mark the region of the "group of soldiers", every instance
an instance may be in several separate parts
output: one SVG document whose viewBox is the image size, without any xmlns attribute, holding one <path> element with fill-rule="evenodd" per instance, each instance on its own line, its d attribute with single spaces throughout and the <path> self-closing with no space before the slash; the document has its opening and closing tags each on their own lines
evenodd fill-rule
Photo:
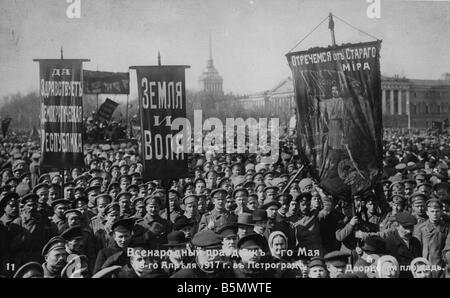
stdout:
<svg viewBox="0 0 450 298">
<path fill-rule="evenodd" d="M 296 153 L 288 146 L 284 146 L 279 161 L 273 164 L 262 154 L 217 154 L 213 152 L 192 156 L 190 177 L 171 181 L 149 180 L 144 177 L 137 144 L 89 145 L 85 151 L 86 169 L 44 172 L 39 166 L 39 145 L 34 143 L 2 143 L 0 151 L 2 161 L 0 199 L 0 276 L 12 278 L 41 277 L 47 278 L 100 277 L 136 278 L 241 277 L 331 278 L 398 277 L 446 277 L 450 261 L 450 185 L 448 181 L 449 164 L 447 136 L 427 136 L 391 134 L 385 137 L 384 175 L 373 191 L 343 199 L 327 195 L 306 171 L 297 174 L 302 165 Z"/>
</svg>

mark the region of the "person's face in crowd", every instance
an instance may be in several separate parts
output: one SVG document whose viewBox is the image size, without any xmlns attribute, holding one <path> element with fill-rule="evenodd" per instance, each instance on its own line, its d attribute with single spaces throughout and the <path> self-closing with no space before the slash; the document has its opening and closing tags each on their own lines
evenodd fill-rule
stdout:
<svg viewBox="0 0 450 298">
<path fill-rule="evenodd" d="M 404 208 L 404 204 L 403 203 L 395 202 L 391 202 L 392 212 L 393 215 L 398 214 L 396 213 L 402 212 Z"/>
<path fill-rule="evenodd" d="M 385 197 L 388 198 L 390 197 L 390 189 L 388 184 L 385 184 L 383 187 L 383 192 Z"/>
<path fill-rule="evenodd" d="M 237 176 L 241 174 L 241 170 L 240 167 L 236 166 L 235 165 L 232 169 L 232 175 Z"/>
<path fill-rule="evenodd" d="M 450 217 L 450 204 L 444 202 L 443 205 L 443 216 Z"/>
<path fill-rule="evenodd" d="M 208 188 L 213 189 L 215 188 L 217 179 L 217 174 L 214 172 L 210 172 L 207 177 L 206 181 Z"/>
<path fill-rule="evenodd" d="M 111 176 L 114 178 L 117 178 L 119 176 L 120 172 L 118 167 L 114 167 L 111 172 Z"/>
<path fill-rule="evenodd" d="M 206 212 L 211 201 L 212 200 L 205 198 L 207 197 L 200 197 L 198 203 L 198 211 L 201 215 L 202 214 Z"/>
<path fill-rule="evenodd" d="M 299 209 L 300 213 L 304 215 L 308 213 L 309 213 L 310 209 L 310 201 L 308 200 L 302 199 L 299 203 Z"/>
<path fill-rule="evenodd" d="M 82 236 L 78 236 L 80 237 L 76 237 L 70 240 L 66 243 L 67 250 L 72 253 L 79 254 L 83 254 L 83 252 L 85 244 L 85 238 Z"/>
<path fill-rule="evenodd" d="M 51 181 L 51 183 L 57 184 L 61 184 L 62 180 L 61 176 L 59 175 L 55 176 L 54 176 Z"/>
<path fill-rule="evenodd" d="M 202 174 L 202 171 L 200 169 L 196 169 L 195 171 L 194 178 L 195 176 L 194 180 L 200 178 L 201 178 Z"/>
<path fill-rule="evenodd" d="M 76 209 L 80 211 L 82 214 L 83 216 L 87 211 L 88 207 L 86 203 L 82 201 L 77 201 L 76 205 Z"/>
<path fill-rule="evenodd" d="M 288 212 L 291 214 L 296 214 L 298 212 L 299 208 L 299 206 L 298 201 L 295 200 L 291 200 L 290 205 L 289 203 L 289 208 Z"/>
<path fill-rule="evenodd" d="M 225 254 L 227 256 L 231 256 L 237 246 L 237 236 L 235 235 L 230 235 L 228 236 L 223 238 L 222 243 L 222 250 Z"/>
<path fill-rule="evenodd" d="M 185 206 L 185 216 L 189 218 L 191 218 L 195 217 L 198 213 L 198 202 L 196 201 L 189 201 Z"/>
<path fill-rule="evenodd" d="M 421 200 L 417 200 L 419 201 L 415 201 L 412 206 L 413 214 L 415 214 L 421 216 L 425 216 L 426 214 L 426 210 L 425 201 Z"/>
<path fill-rule="evenodd" d="M 290 187 L 290 191 L 291 193 L 294 192 L 300 192 L 300 190 L 298 182 L 293 182 Z"/>
<path fill-rule="evenodd" d="M 67 223 L 69 228 L 72 227 L 79 225 L 81 225 L 81 218 L 76 214 L 71 214 L 67 216 Z"/>
<path fill-rule="evenodd" d="M 158 215 L 160 210 L 160 206 L 153 200 L 150 200 L 146 206 L 146 210 L 149 215 L 154 216 Z"/>
<path fill-rule="evenodd" d="M 265 192 L 265 196 L 267 200 L 274 200 L 274 199 L 276 195 L 276 191 L 273 189 L 269 189 Z"/>
<path fill-rule="evenodd" d="M 324 268 L 320 266 L 314 266 L 316 267 L 309 268 L 308 273 L 308 277 L 311 278 L 326 278 L 327 274 L 325 268 Z"/>
<path fill-rule="evenodd" d="M 392 193 L 395 194 L 399 194 L 404 195 L 405 193 L 405 191 L 404 184 L 399 183 L 395 185 L 392 188 Z"/>
<path fill-rule="evenodd" d="M 235 206 L 236 207 L 234 199 L 230 197 L 227 197 L 226 199 L 225 206 L 225 210 L 230 211 L 231 211 L 235 210 Z"/>
<path fill-rule="evenodd" d="M 442 215 L 442 209 L 437 206 L 429 206 L 426 213 L 431 223 L 436 223 L 441 219 Z"/>
<path fill-rule="evenodd" d="M 309 185 L 305 185 L 301 190 L 302 194 L 304 192 L 307 192 L 311 193 L 313 189 L 313 185 L 311 184 L 307 184 Z"/>
<path fill-rule="evenodd" d="M 180 229 L 180 231 L 181 231 L 185 234 L 185 238 L 187 239 L 191 239 L 194 233 L 193 229 L 193 225 L 190 225 L 186 226 Z"/>
<path fill-rule="evenodd" d="M 195 185 L 195 193 L 198 194 L 202 194 L 202 193 L 206 186 L 202 181 L 198 181 Z"/>
<path fill-rule="evenodd" d="M 255 176 L 253 180 L 255 183 L 255 184 L 259 184 L 263 183 L 263 176 L 259 174 Z"/>
<path fill-rule="evenodd" d="M 126 191 L 126 188 L 130 185 L 130 181 L 127 179 L 123 179 L 121 180 L 120 181 L 120 187 L 121 191 L 124 191 L 122 192 Z"/>
<path fill-rule="evenodd" d="M 105 215 L 106 225 L 110 227 L 116 222 L 120 219 L 120 215 L 118 211 L 114 210 Z"/>
<path fill-rule="evenodd" d="M 110 195 L 114 198 L 119 194 L 120 190 L 118 187 L 112 187 L 109 192 Z"/>
<path fill-rule="evenodd" d="M 237 235 L 239 239 L 240 239 L 246 235 L 251 234 L 253 231 L 253 226 L 239 225 L 238 228 Z"/>
<path fill-rule="evenodd" d="M 405 194 L 406 195 L 411 195 L 414 191 L 414 185 L 410 183 L 406 183 L 405 186 L 405 190 L 404 188 Z"/>
<path fill-rule="evenodd" d="M 65 204 L 59 204 L 55 206 L 54 211 L 55 215 L 60 218 L 64 218 L 64 212 L 68 210 L 68 206 Z"/>
<path fill-rule="evenodd" d="M 258 206 L 258 202 L 256 198 L 252 197 L 248 199 L 248 203 L 246 205 L 249 210 L 252 211 L 256 210 Z"/>
<path fill-rule="evenodd" d="M 208 270 L 211 270 L 213 265 L 214 260 L 218 257 L 219 253 L 217 249 L 207 249 L 198 247 L 196 251 L 196 261 L 200 268 L 204 268 Z"/>
<path fill-rule="evenodd" d="M 96 161 L 92 161 L 94 162 L 91 162 L 90 166 L 90 170 L 95 169 L 99 168 L 98 167 L 98 162 Z"/>
<path fill-rule="evenodd" d="M 67 257 L 68 255 L 65 249 L 64 248 L 60 248 L 58 249 L 54 249 L 49 252 L 45 257 L 45 259 L 47 267 L 51 269 L 51 271 L 55 272 L 59 272 L 63 269 L 66 264 Z"/>
<path fill-rule="evenodd" d="M 229 177 L 227 178 L 231 177 L 232 173 L 232 172 L 230 167 L 225 167 L 224 171 L 225 175 L 224 177 Z"/>
<path fill-rule="evenodd" d="M 133 254 L 130 258 L 130 264 L 134 271 L 138 277 L 143 276 L 144 272 L 148 271 L 151 266 L 151 261 L 149 257 L 143 257 L 141 253 L 139 252 L 140 253 Z"/>
<path fill-rule="evenodd" d="M 74 198 L 74 188 L 70 187 L 68 187 L 64 189 L 64 199 L 73 200 Z"/>
<path fill-rule="evenodd" d="M 135 206 L 135 213 L 137 217 L 142 218 L 144 217 L 146 212 L 145 207 L 146 206 L 142 203 L 141 205 L 141 203 L 137 203 Z"/>
<path fill-rule="evenodd" d="M 235 197 L 235 201 L 237 208 L 238 208 L 242 209 L 245 205 L 246 207 L 248 197 L 247 196 L 244 191 L 240 191 L 236 193 Z"/>
<path fill-rule="evenodd" d="M 95 200 L 96 196 L 100 195 L 99 194 L 99 191 L 96 189 L 91 190 L 88 194 L 88 204 L 90 208 L 91 206 L 91 208 L 95 206 Z"/>
<path fill-rule="evenodd" d="M 381 265 L 380 272 L 380 277 L 383 278 L 396 278 L 397 276 L 398 270 L 396 266 L 391 262 L 385 262 Z"/>
<path fill-rule="evenodd" d="M 276 215 L 278 210 L 278 208 L 279 207 L 271 205 L 273 206 L 268 207 L 266 211 L 267 213 L 267 217 L 270 219 L 274 219 L 272 220 L 276 219 Z"/>
<path fill-rule="evenodd" d="M 130 242 L 131 238 L 132 235 L 130 231 L 115 231 L 114 234 L 114 239 L 116 243 L 119 248 L 123 248 L 127 247 Z"/>
<path fill-rule="evenodd" d="M 254 231 L 259 234 L 264 234 L 266 228 L 267 222 L 265 221 L 257 221 L 259 222 L 255 222 L 254 227 Z"/>
<path fill-rule="evenodd" d="M 245 248 L 239 250 L 239 255 L 241 258 L 241 263 L 245 265 L 258 263 L 261 260 L 263 252 L 262 252 L 261 248 L 253 248 L 249 249 Z"/>
<path fill-rule="evenodd" d="M 21 213 L 26 218 L 36 218 L 37 216 L 37 204 L 35 201 L 29 200 L 28 200 L 22 208 Z"/>
<path fill-rule="evenodd" d="M 224 182 L 222 185 L 221 183 L 221 188 L 225 189 L 229 194 L 232 190 L 232 184 L 229 182 L 228 181 Z"/>
<path fill-rule="evenodd" d="M 2 177 L 2 181 L 6 181 L 12 177 L 11 172 L 9 171 L 5 171 L 4 173 L 3 171 Z"/>
<path fill-rule="evenodd" d="M 370 201 L 367 201 L 365 205 L 368 213 L 371 214 L 375 213 L 376 211 L 376 207 L 373 201 L 372 200 L 368 200 Z"/>
<path fill-rule="evenodd" d="M 147 188 L 143 186 L 144 187 L 140 187 L 139 190 L 139 194 L 138 192 L 137 197 L 143 197 L 143 198 L 147 196 L 148 195 Z"/>
<path fill-rule="evenodd" d="M 176 194 L 170 193 L 169 194 L 169 205 L 170 211 L 174 211 L 173 210 L 178 208 L 179 206 L 179 199 Z"/>
<path fill-rule="evenodd" d="M 217 211 L 224 211 L 225 209 L 225 204 L 226 200 L 225 198 L 225 194 L 221 192 L 218 192 L 214 194 L 213 200 L 214 202 L 214 206 Z"/>
<path fill-rule="evenodd" d="M 430 278 L 431 276 L 431 270 L 430 270 L 428 265 L 423 263 L 419 264 L 416 264 L 416 268 L 414 276 L 414 278 Z"/>
<path fill-rule="evenodd" d="M 135 165 L 134 163 L 130 165 L 129 169 L 129 173 L 130 175 L 134 173 L 136 169 L 136 163 Z"/>
<path fill-rule="evenodd" d="M 29 185 L 31 181 L 29 176 L 25 176 L 22 180 L 22 182 L 28 184 Z"/>
<path fill-rule="evenodd" d="M 127 213 L 130 209 L 130 197 L 127 195 L 122 195 L 119 200 L 119 204 L 120 208 L 122 214 Z"/>
<path fill-rule="evenodd" d="M 4 209 L 4 213 L 7 217 L 12 218 L 14 218 L 18 216 L 19 214 L 19 202 L 15 199 L 11 199 L 6 205 Z"/>
<path fill-rule="evenodd" d="M 119 172 L 120 170 L 120 175 L 123 175 L 128 174 L 129 168 L 128 166 L 121 166 Z"/>
<path fill-rule="evenodd" d="M 99 197 L 101 198 L 97 199 L 97 203 L 96 208 L 97 206 L 98 215 L 102 217 L 103 216 L 107 205 L 111 203 L 110 199 L 109 199 L 105 197 Z"/>
<path fill-rule="evenodd" d="M 426 194 L 428 196 L 430 195 L 432 190 L 431 189 L 429 186 L 425 185 L 421 185 L 420 187 L 419 185 L 418 192 L 420 192 Z"/>
<path fill-rule="evenodd" d="M 311 204 L 311 209 L 315 210 L 319 210 L 322 209 L 322 201 L 320 195 L 317 191 L 313 191 L 312 193 Z"/>
<path fill-rule="evenodd" d="M 48 200 L 48 193 L 49 195 L 48 189 L 44 188 L 39 188 L 36 193 L 38 196 L 38 203 L 41 204 L 46 204 Z"/>
<path fill-rule="evenodd" d="M 414 227 L 414 226 L 403 227 L 402 225 L 398 225 L 397 228 L 397 230 L 401 238 L 407 240 L 411 239 L 413 235 Z"/>
<path fill-rule="evenodd" d="M 274 237 L 274 239 L 272 241 L 272 247 L 271 251 L 273 256 L 279 258 L 281 258 L 285 256 L 286 248 L 287 250 L 287 245 L 286 241 L 281 235 Z"/>
<path fill-rule="evenodd" d="M 136 198 L 138 196 L 139 190 L 140 189 L 137 189 L 133 187 L 134 188 L 129 189 L 129 191 L 127 191 L 131 194 L 131 198 Z"/>
<path fill-rule="evenodd" d="M 48 196 L 50 201 L 53 201 L 57 199 L 58 197 L 59 199 L 59 193 L 57 189 L 52 187 L 52 188 L 49 189 L 49 191 Z"/>
<path fill-rule="evenodd" d="M 449 196 L 449 194 L 447 190 L 443 188 L 438 188 L 438 191 L 437 189 L 436 194 L 437 198 L 441 200 L 441 201 L 448 198 Z"/>
</svg>

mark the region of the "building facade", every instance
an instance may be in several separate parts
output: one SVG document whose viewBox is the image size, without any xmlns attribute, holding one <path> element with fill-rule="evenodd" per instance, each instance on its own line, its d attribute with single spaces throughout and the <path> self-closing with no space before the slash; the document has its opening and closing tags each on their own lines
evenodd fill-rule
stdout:
<svg viewBox="0 0 450 298">
<path fill-rule="evenodd" d="M 440 80 L 422 80 L 382 76 L 382 100 L 383 126 L 387 128 L 430 128 L 433 121 L 441 121 L 450 118 L 450 74 L 444 74 Z M 296 107 L 294 95 L 294 90 L 292 78 L 288 77 L 270 90 L 262 92 L 243 98 L 236 100 L 243 108 L 248 109 L 256 105 L 260 106 L 264 104 L 267 115 L 280 118 L 280 123 L 287 123 L 293 114 Z"/>
</svg>

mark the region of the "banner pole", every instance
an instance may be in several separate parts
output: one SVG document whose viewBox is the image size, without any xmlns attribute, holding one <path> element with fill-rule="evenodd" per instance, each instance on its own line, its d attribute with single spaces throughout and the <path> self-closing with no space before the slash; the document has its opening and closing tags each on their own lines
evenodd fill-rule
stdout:
<svg viewBox="0 0 450 298">
<path fill-rule="evenodd" d="M 129 107 L 129 95 L 127 94 L 126 109 L 126 123 L 127 127 L 129 125 L 128 121 Z M 129 135 L 129 138 L 131 138 L 131 135 Z"/>
<path fill-rule="evenodd" d="M 305 165 L 302 165 L 301 167 L 294 176 L 295 177 L 292 177 L 288 184 L 285 187 L 281 193 L 286 193 L 286 192 L 294 181 L 295 181 L 304 169 L 305 167 Z"/>
</svg>

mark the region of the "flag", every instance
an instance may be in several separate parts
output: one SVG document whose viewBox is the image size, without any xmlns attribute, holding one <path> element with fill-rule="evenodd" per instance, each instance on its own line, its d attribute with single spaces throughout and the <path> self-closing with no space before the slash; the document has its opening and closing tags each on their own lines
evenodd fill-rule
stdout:
<svg viewBox="0 0 450 298">
<path fill-rule="evenodd" d="M 9 129 L 10 124 L 12 120 L 12 118 L 8 117 L 2 120 L 2 129 L 3 137 L 6 137 L 8 129 Z"/>
<path fill-rule="evenodd" d="M 129 94 L 129 73 L 122 73 L 106 72 L 83 70 L 84 94 Z"/>
<path fill-rule="evenodd" d="M 107 98 L 105 102 L 102 104 L 97 112 L 98 119 L 101 121 L 110 121 L 114 112 L 118 105 L 118 103 L 108 98 Z"/>
<path fill-rule="evenodd" d="M 319 48 L 287 54 L 287 58 L 293 74 L 295 97 L 298 109 L 297 133 L 300 155 L 304 164 L 308 165 L 311 174 L 326 192 L 340 198 L 349 198 L 348 194 L 359 194 L 371 189 L 375 184 L 382 171 L 382 129 L 380 55 L 381 42 L 377 41 L 367 43 L 351 44 L 335 47 Z"/>
</svg>

